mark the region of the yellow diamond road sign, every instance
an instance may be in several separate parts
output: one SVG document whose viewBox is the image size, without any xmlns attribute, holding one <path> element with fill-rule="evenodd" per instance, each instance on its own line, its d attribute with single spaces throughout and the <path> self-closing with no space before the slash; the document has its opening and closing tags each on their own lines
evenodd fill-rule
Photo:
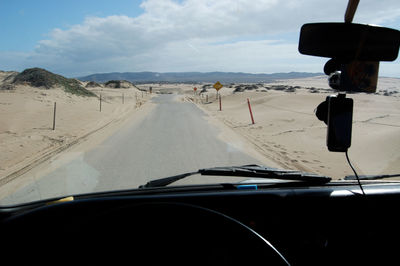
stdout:
<svg viewBox="0 0 400 266">
<path fill-rule="evenodd" d="M 218 80 L 213 86 L 217 91 L 221 89 L 223 86 Z"/>
</svg>

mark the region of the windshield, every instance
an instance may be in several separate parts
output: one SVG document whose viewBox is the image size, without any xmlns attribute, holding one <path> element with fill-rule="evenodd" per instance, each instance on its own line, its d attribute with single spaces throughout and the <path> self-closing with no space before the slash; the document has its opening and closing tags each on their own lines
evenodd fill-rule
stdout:
<svg viewBox="0 0 400 266">
<path fill-rule="evenodd" d="M 326 145 L 327 126 L 315 116 L 315 108 L 330 95 L 338 93 L 330 87 L 324 66 L 329 59 L 299 54 L 298 48 L 300 27 L 305 23 L 320 22 L 343 22 L 347 1 L 276 1 L 272 0 L 236 1 L 163 0 L 101 1 L 24 1 L 1 1 L 0 84 L 0 206 L 84 193 L 137 188 L 151 180 L 196 171 L 203 168 L 256 164 L 270 167 L 297 170 L 327 176 L 337 180 L 353 174 L 343 152 L 329 152 Z M 376 93 L 362 92 L 347 94 L 354 101 L 351 146 L 347 152 L 359 175 L 398 174 L 400 169 L 400 63 L 398 59 L 393 62 L 380 62 Z M 400 29 L 400 12 L 398 0 L 360 1 L 353 23 L 374 24 L 395 29 Z M 173 185 L 231 182 L 242 182 L 249 178 L 202 176 L 192 176 Z"/>
</svg>

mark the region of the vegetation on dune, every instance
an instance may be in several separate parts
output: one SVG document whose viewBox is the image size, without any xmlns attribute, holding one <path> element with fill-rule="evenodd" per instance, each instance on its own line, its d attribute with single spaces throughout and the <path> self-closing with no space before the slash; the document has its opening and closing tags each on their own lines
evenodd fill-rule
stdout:
<svg viewBox="0 0 400 266">
<path fill-rule="evenodd" d="M 93 81 L 91 81 L 87 83 L 86 88 L 91 88 L 100 87 L 102 86 L 98 83 Z"/>
<path fill-rule="evenodd" d="M 93 92 L 89 91 L 82 86 L 78 80 L 66 78 L 60 75 L 55 74 L 48 71 L 44 69 L 38 68 L 31 68 L 27 69 L 15 76 L 13 83 L 16 84 L 28 84 L 35 87 L 43 87 L 49 89 L 60 86 L 64 88 L 64 91 L 73 94 L 80 96 L 96 96 Z"/>
<path fill-rule="evenodd" d="M 135 87 L 131 82 L 124 80 L 111 80 L 109 81 L 108 81 L 104 84 L 106 87 L 113 88 L 126 88 Z"/>
</svg>

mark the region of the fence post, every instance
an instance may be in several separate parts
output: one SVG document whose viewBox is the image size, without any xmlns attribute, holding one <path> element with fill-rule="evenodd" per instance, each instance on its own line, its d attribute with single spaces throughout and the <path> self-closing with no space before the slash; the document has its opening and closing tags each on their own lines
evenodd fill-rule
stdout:
<svg viewBox="0 0 400 266">
<path fill-rule="evenodd" d="M 54 102 L 54 106 L 53 119 L 53 130 L 55 130 L 55 126 L 56 114 L 56 102 Z"/>
<path fill-rule="evenodd" d="M 247 99 L 248 105 L 251 118 L 252 124 L 255 124 L 252 111 L 251 108 L 250 102 L 248 98 Z"/>
</svg>

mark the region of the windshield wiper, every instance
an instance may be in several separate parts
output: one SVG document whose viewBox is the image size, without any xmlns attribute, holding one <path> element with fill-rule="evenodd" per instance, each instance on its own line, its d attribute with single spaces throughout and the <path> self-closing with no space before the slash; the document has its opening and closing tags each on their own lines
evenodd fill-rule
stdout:
<svg viewBox="0 0 400 266">
<path fill-rule="evenodd" d="M 139 186 L 139 188 L 152 187 L 161 187 L 166 186 L 177 181 L 196 174 L 206 175 L 223 176 L 235 176 L 242 177 L 263 178 L 284 180 L 295 181 L 300 181 L 318 183 L 326 183 L 332 180 L 330 177 L 322 176 L 315 174 L 298 171 L 294 170 L 290 170 L 267 167 L 256 165 L 245 165 L 243 166 L 219 167 L 201 169 L 195 172 L 191 172 L 174 176 L 159 179 L 150 181 L 144 185 Z"/>
<path fill-rule="evenodd" d="M 396 177 L 400 176 L 400 174 L 386 174 L 382 175 L 359 175 L 359 180 L 374 180 L 387 178 Z M 356 176 L 354 175 L 347 175 L 349 176 L 345 176 L 344 180 L 357 180 Z"/>
</svg>

